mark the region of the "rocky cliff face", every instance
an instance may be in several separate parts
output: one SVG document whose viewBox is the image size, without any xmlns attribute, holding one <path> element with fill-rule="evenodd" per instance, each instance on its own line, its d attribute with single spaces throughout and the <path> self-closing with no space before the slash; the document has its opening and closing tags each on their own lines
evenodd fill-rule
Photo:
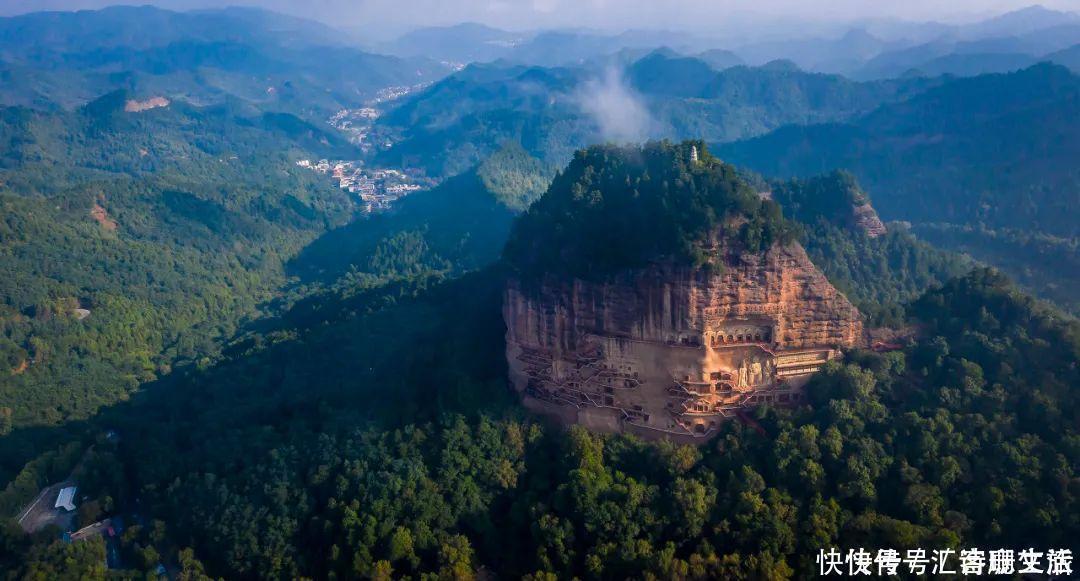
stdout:
<svg viewBox="0 0 1080 581">
<path fill-rule="evenodd" d="M 857 309 L 824 278 L 796 243 L 759 254 L 714 249 L 722 268 L 712 270 L 659 263 L 592 281 L 548 275 L 538 280 L 510 280 L 505 293 L 504 316 L 507 327 L 507 352 L 513 384 L 529 406 L 597 429 L 634 431 L 642 434 L 697 439 L 707 438 L 721 421 L 745 407 L 767 402 L 783 403 L 798 401 L 805 378 L 862 337 L 862 324 Z"/>
<path fill-rule="evenodd" d="M 874 208 L 869 202 L 852 208 L 852 223 L 854 227 L 863 232 L 872 239 L 887 233 L 887 229 Z"/>
</svg>

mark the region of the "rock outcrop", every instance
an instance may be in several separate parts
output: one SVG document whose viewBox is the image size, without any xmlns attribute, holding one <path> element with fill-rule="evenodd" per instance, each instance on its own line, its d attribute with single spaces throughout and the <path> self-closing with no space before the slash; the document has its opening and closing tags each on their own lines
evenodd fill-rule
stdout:
<svg viewBox="0 0 1080 581">
<path fill-rule="evenodd" d="M 853 226 L 864 233 L 872 239 L 887 233 L 887 229 L 874 208 L 870 203 L 865 203 L 852 208 L 852 219 Z"/>
<path fill-rule="evenodd" d="M 157 108 L 166 107 L 170 105 L 170 101 L 166 97 L 156 96 L 142 101 L 131 99 L 127 100 L 124 105 L 124 111 L 130 113 L 136 113 Z"/>
<path fill-rule="evenodd" d="M 710 436 L 721 422 L 747 407 L 767 402 L 781 404 L 799 402 L 808 377 L 863 336 L 859 311 L 826 280 L 796 243 L 753 254 L 718 247 L 710 250 L 719 266 L 696 268 L 667 261 L 612 274 L 597 281 L 548 274 L 532 280 L 510 279 L 504 301 L 508 361 L 512 383 L 529 407 L 595 429 L 700 441 Z"/>
</svg>

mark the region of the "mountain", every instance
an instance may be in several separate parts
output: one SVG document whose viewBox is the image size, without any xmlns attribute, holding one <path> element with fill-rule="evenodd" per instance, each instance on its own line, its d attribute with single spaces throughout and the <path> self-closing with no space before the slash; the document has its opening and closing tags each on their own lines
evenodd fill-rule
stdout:
<svg viewBox="0 0 1080 581">
<path fill-rule="evenodd" d="M 236 103 L 203 108 L 161 98 L 139 101 L 119 90 L 72 112 L 0 107 L 0 206 L 5 220 L 0 227 L 0 305 L 5 339 L 19 347 L 18 373 L 0 372 L 0 406 L 11 429 L 77 425 L 103 408 L 129 397 L 139 384 L 215 355 L 217 343 L 260 314 L 272 292 L 285 283 L 284 260 L 326 229 L 349 220 L 357 204 L 341 191 L 295 165 L 296 158 L 347 155 L 353 150 L 341 137 L 285 113 L 264 113 Z M 0 472 L 5 478 L 56 441 L 11 437 L 0 440 Z"/>
<path fill-rule="evenodd" d="M 963 76 L 975 76 L 992 73 L 1004 73 L 1016 71 L 1033 65 L 1039 62 L 1037 58 L 1026 54 L 1018 53 L 973 53 L 969 54 L 953 53 L 932 59 L 917 66 L 913 71 L 930 76 L 948 75 Z"/>
<path fill-rule="evenodd" d="M 351 47 L 342 34 L 317 23 L 258 10 L 233 8 L 190 12 L 174 12 L 148 7 L 113 7 L 98 11 L 39 13 L 0 19 L 0 78 L 7 80 L 0 88 L 0 102 L 39 107 L 74 108 L 104 93 L 123 88 L 141 95 L 161 94 L 202 104 L 217 103 L 233 96 L 267 108 L 302 113 L 315 109 L 321 115 L 349 106 L 358 106 L 388 86 L 413 85 L 441 77 L 449 67 L 422 59 L 404 59 L 366 53 Z"/>
<path fill-rule="evenodd" d="M 760 134 L 789 123 L 808 123 L 844 119 L 870 111 L 882 103 L 906 98 L 940 82 L 932 78 L 859 83 L 838 76 L 809 73 L 774 63 L 764 67 L 733 67 L 718 72 L 703 61 L 659 49 L 623 68 L 594 69 L 590 67 L 541 68 L 499 63 L 472 65 L 405 100 L 379 120 L 377 128 L 394 146 L 376 155 L 384 163 L 424 166 L 430 175 L 451 175 L 474 165 L 507 141 L 520 143 L 528 152 L 552 168 L 562 165 L 577 148 L 600 141 L 703 137 L 711 141 L 726 141 Z"/>
<path fill-rule="evenodd" d="M 1033 6 L 972 23 L 956 24 L 933 22 L 898 21 L 888 19 L 864 20 L 845 29 L 804 27 L 796 32 L 788 31 L 779 35 L 763 29 L 754 34 L 735 34 L 730 38 L 743 40 L 714 41 L 713 45 L 730 49 L 749 65 L 757 65 L 776 60 L 790 60 L 804 70 L 844 75 L 863 80 L 894 78 L 913 70 L 926 74 L 943 73 L 961 74 L 1008 71 L 1004 64 L 975 66 L 958 63 L 954 69 L 945 64 L 929 65 L 935 59 L 973 55 L 1025 55 L 1034 59 L 1080 42 L 1080 14 Z M 1032 60 L 1025 67 L 1038 61 Z"/>
<path fill-rule="evenodd" d="M 857 68 L 886 49 L 889 44 L 861 28 L 852 28 L 836 39 L 824 39 L 818 38 L 760 42 L 735 48 L 734 52 L 750 64 L 760 64 L 779 59 L 791 60 L 804 70 L 833 73 L 845 73 Z"/>
<path fill-rule="evenodd" d="M 527 42 L 530 35 L 502 30 L 476 23 L 463 23 L 452 26 L 423 28 L 405 34 L 386 47 L 390 53 L 402 56 L 423 56 L 439 61 L 449 61 L 458 63 L 487 62 L 508 56 L 517 45 Z"/>
<path fill-rule="evenodd" d="M 661 52 L 653 52 L 630 65 L 627 69 L 625 75 L 628 84 L 643 94 L 678 97 L 693 97 L 703 95 L 715 77 L 716 69 L 706 62 L 698 58 L 682 57 Z"/>
<path fill-rule="evenodd" d="M 505 57 L 508 61 L 520 64 L 549 67 L 570 66 L 579 65 L 613 55 L 623 50 L 647 52 L 667 47 L 683 53 L 699 52 L 706 48 L 712 48 L 712 41 L 682 32 L 659 30 L 629 30 L 615 34 L 576 30 L 549 30 L 539 32 L 526 42 L 517 46 Z"/>
<path fill-rule="evenodd" d="M 850 173 L 839 171 L 800 179 L 766 181 L 758 186 L 783 208 L 784 215 L 798 222 L 801 242 L 814 265 L 822 271 L 831 283 L 855 304 L 863 314 L 867 323 L 875 327 L 902 325 L 909 304 L 928 289 L 937 287 L 956 277 L 966 274 L 973 267 L 970 260 L 926 243 L 901 226 L 883 224 L 871 202 L 870 196 Z"/>
<path fill-rule="evenodd" d="M 1075 73 L 1080 74 L 1080 43 L 1049 55 L 1045 58 L 1054 63 L 1067 67 Z"/>
<path fill-rule="evenodd" d="M 922 293 L 905 322 L 924 334 L 898 340 L 887 354 L 852 348 L 811 376 L 803 405 L 767 405 L 717 423 L 713 445 L 691 448 L 575 429 L 553 429 L 517 404 L 507 388 L 506 329 L 499 311 L 510 275 L 526 272 L 506 264 L 447 281 L 426 277 L 317 293 L 239 335 L 215 362 L 174 372 L 100 415 L 85 431 L 117 435 L 98 438 L 92 449 L 78 441 L 26 468 L 19 483 L 67 471 L 82 458 L 77 474 L 85 495 L 78 518 L 127 517 L 130 505 L 157 525 L 133 525 L 113 544 L 128 570 L 151 571 L 164 559 L 187 577 L 320 578 L 396 574 L 466 577 L 481 570 L 511 579 L 528 575 L 678 578 L 694 566 L 703 578 L 783 578 L 816 572 L 815 547 L 852 537 L 873 546 L 901 535 L 917 543 L 1018 544 L 1035 538 L 1062 547 L 1076 537 L 1076 499 L 1045 482 L 1073 476 L 1072 455 L 1080 327 L 1016 291 L 998 274 L 980 269 Z M 689 173 L 691 182 L 640 182 L 636 201 L 619 178 L 641 170 L 611 146 L 584 152 L 520 223 L 551 228 L 537 231 L 550 239 L 563 224 L 582 237 L 604 238 L 585 218 L 611 219 L 617 225 L 647 224 L 659 206 L 658 222 L 699 233 L 698 220 L 743 199 L 725 215 L 780 219 L 732 167 L 716 162 L 700 143 L 648 146 L 679 155 L 649 168 L 669 176 Z M 101 566 L 107 547 L 97 539 L 68 544 L 4 529 L 0 564 L 17 574 L 32 570 L 51 577 Z M 774 371 L 759 367 L 690 383 L 684 375 L 655 378 L 632 368 L 596 368 L 594 379 L 611 379 L 612 398 L 683 385 L 694 400 L 708 383 L 725 385 Z M 750 321 L 740 321 L 744 334 L 721 347 L 646 343 L 605 336 L 605 350 L 559 370 L 588 374 L 591 359 L 651 347 L 677 354 L 687 368 L 706 351 L 759 349 L 745 340 Z M 787 192 L 804 217 L 835 218 L 839 201 L 855 199 L 850 179 L 830 175 Z M 542 316 L 576 317 L 633 303 L 592 300 Z M 614 187 L 594 190 L 607 213 L 591 212 L 588 199 L 569 192 L 575 183 Z M 709 276 L 745 276 L 760 267 L 751 254 Z M 639 250 L 679 246 L 676 241 L 649 236 Z M 578 322 L 590 329 L 626 323 L 616 317 Z M 694 171 L 687 147 L 697 146 L 706 166 Z M 642 278 L 641 298 L 654 290 L 677 296 L 680 288 L 658 289 Z M 900 255 L 897 263 L 912 272 L 924 266 Z M 656 324 L 684 324 L 680 317 L 657 316 Z M 592 260 L 607 252 L 576 244 Z M 787 298 L 816 305 L 814 294 Z M 663 205 L 664 199 L 699 202 L 691 205 Z M 1041 500 L 1053 502 L 1061 512 L 1047 512 Z M 971 524 L 953 529 L 950 518 Z M 1023 368 L 1038 360 L 1038 374 Z"/>
<path fill-rule="evenodd" d="M 984 37 L 1014 36 L 1038 31 L 1067 24 L 1080 24 L 1080 14 L 1049 9 L 1040 5 L 1033 5 L 983 20 L 978 22 L 961 27 L 961 35 L 965 37 Z"/>
<path fill-rule="evenodd" d="M 725 159 L 773 176 L 807 176 L 842 167 L 851 170 L 868 189 L 878 193 L 876 206 L 885 218 L 925 224 L 942 223 L 992 229 L 1013 229 L 1073 240 L 1080 234 L 1076 212 L 1079 174 L 1073 161 L 1080 153 L 1077 122 L 1080 117 L 1080 78 L 1061 66 L 1042 64 L 1018 72 L 954 80 L 908 100 L 890 104 L 849 123 L 785 127 L 763 137 L 721 146 L 717 152 Z M 1077 294 L 1057 281 L 1062 273 L 1040 268 L 1038 291 L 1065 298 L 1065 304 L 1076 304 Z M 995 264 L 993 255 L 978 256 Z M 1032 256 L 1031 267 L 1043 262 Z"/>
<path fill-rule="evenodd" d="M 275 44 L 293 47 L 343 45 L 348 39 L 343 33 L 314 21 L 297 18 L 259 9 L 234 7 L 215 10 L 177 12 L 146 6 L 115 6 L 101 9 L 66 12 L 33 12 L 19 16 L 0 18 L 0 54 L 6 60 L 36 59 L 42 63 L 57 55 L 123 48 L 143 50 L 165 46 L 178 42 L 218 42 L 229 41 L 258 46 Z"/>
<path fill-rule="evenodd" d="M 366 55 L 321 26 L 254 10 L 190 12 L 124 9 L 28 17 L 34 30 L 12 30 L 0 70 L 0 93 L 34 106 L 0 106 L 0 517 L 0 577 L 7 579 L 160 578 L 191 579 L 782 579 L 815 577 L 822 547 L 1038 547 L 1079 549 L 1080 323 L 946 246 L 1015 272 L 1019 281 L 1062 303 L 1080 284 L 1076 228 L 1076 75 L 1045 64 L 1008 75 L 864 82 L 806 71 L 784 57 L 758 67 L 714 65 L 693 39 L 646 33 L 580 44 L 534 56 L 582 63 L 544 67 L 506 61 L 472 66 L 417 91 L 447 66 L 419 58 Z M 354 196 L 296 161 L 313 157 L 435 168 L 443 181 L 370 215 Z M 369 158 L 326 121 L 328 111 L 374 100 L 377 109 L 342 112 L 346 122 L 381 114 L 370 133 L 376 156 Z M 697 141 L 575 147 L 592 141 L 705 134 L 719 146 Z M 52 511 L 58 487 L 76 485 L 75 511 Z M 563 429 L 534 415 L 538 400 L 577 425 Z M 738 156 L 771 176 L 727 163 Z M 974 54 L 996 54 L 993 37 Z"/>
<path fill-rule="evenodd" d="M 1006 72 L 1047 59 L 1046 55 L 1073 45 L 1080 41 L 1080 17 L 1073 19 L 1064 18 L 1050 22 L 1047 27 L 1030 30 L 1022 27 L 1013 34 L 997 36 L 993 35 L 983 36 L 956 31 L 941 35 L 928 42 L 886 50 L 868 60 L 860 68 L 851 70 L 852 76 L 861 79 L 890 78 L 913 70 L 928 74 L 944 74 L 970 75 L 997 72 Z"/>
<path fill-rule="evenodd" d="M 731 51 L 720 49 L 711 49 L 694 55 L 695 58 L 704 62 L 717 71 L 721 71 L 725 69 L 746 64 L 738 55 Z"/>
<path fill-rule="evenodd" d="M 506 358 L 511 381 L 527 408 L 599 431 L 629 432 L 643 437 L 701 444 L 717 434 L 725 419 L 761 404 L 802 400 L 802 387 L 821 366 L 862 340 L 862 317 L 856 308 L 826 280 L 791 235 L 774 202 L 763 200 L 740 179 L 737 172 L 709 155 L 702 142 L 654 143 L 639 147 L 594 147 L 579 153 L 542 198 L 516 223 L 505 253 L 513 273 L 507 282 L 503 308 L 507 332 Z"/>
<path fill-rule="evenodd" d="M 462 64 L 485 63 L 501 60 L 520 65 L 552 67 L 578 65 L 591 61 L 603 60 L 624 51 L 632 51 L 639 56 L 665 46 L 684 48 L 701 46 L 705 41 L 682 33 L 645 30 L 633 30 L 612 34 L 580 30 L 557 29 L 526 32 L 510 32 L 475 23 L 463 23 L 451 26 L 422 28 L 404 35 L 386 47 L 389 53 L 404 56 L 423 56 L 440 61 L 449 61 Z"/>
<path fill-rule="evenodd" d="M 450 178 L 430 190 L 415 193 L 401 200 L 389 211 L 354 220 L 327 232 L 307 246 L 288 262 L 288 273 L 304 281 L 334 285 L 346 281 L 368 285 L 384 284 L 388 280 L 403 280 L 420 276 L 456 276 L 488 266 L 499 258 L 514 219 L 547 189 L 551 177 L 546 168 L 516 143 L 508 143 L 477 166 Z"/>
</svg>

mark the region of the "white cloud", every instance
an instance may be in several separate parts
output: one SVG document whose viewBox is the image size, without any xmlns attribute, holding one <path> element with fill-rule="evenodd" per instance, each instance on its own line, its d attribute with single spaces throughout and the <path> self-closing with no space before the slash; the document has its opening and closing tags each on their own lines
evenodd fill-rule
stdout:
<svg viewBox="0 0 1080 581">
<path fill-rule="evenodd" d="M 625 82 L 617 68 L 611 67 L 600 76 L 584 83 L 574 96 L 574 100 L 585 113 L 594 119 L 604 140 L 618 142 L 635 142 L 647 139 L 654 122 L 644 103 Z"/>
</svg>

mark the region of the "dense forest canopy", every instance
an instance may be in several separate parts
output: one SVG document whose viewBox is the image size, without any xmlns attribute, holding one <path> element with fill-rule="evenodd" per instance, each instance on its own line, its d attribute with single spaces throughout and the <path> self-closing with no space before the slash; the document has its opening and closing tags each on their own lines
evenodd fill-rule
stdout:
<svg viewBox="0 0 1080 581">
<path fill-rule="evenodd" d="M 565 171 L 558 175 L 545 195 L 531 206 L 517 223 L 505 250 L 506 259 L 517 268 L 538 272 L 566 272 L 578 275 L 599 274 L 640 266 L 652 260 L 671 259 L 700 267 L 711 259 L 706 249 L 721 230 L 721 240 L 730 236 L 749 252 L 761 252 L 776 243 L 785 244 L 793 240 L 793 233 L 776 204 L 762 198 L 739 178 L 734 168 L 711 156 L 701 142 L 655 142 L 640 146 L 598 146 L 579 151 Z M 696 150 L 697 162 L 691 158 Z"/>
<path fill-rule="evenodd" d="M 855 177 L 848 172 L 838 171 L 810 178 L 766 181 L 755 175 L 747 175 L 746 179 L 769 193 L 770 197 L 781 206 L 785 216 L 796 222 L 800 240 L 812 261 L 839 291 L 844 293 L 860 310 L 872 326 L 902 326 L 905 319 L 905 306 L 925 292 L 969 271 L 972 267 L 972 260 L 934 247 L 918 239 L 901 224 L 893 224 L 881 231 L 869 194 L 863 191 Z"/>
<path fill-rule="evenodd" d="M 260 307 L 284 281 L 283 262 L 328 227 L 350 219 L 355 203 L 335 189 L 293 168 L 293 156 L 309 151 L 326 154 L 350 149 L 346 141 L 288 115 L 267 115 L 240 107 L 200 108 L 181 103 L 136 113 L 123 110 L 129 94 L 117 91 L 72 112 L 42 112 L 19 108 L 0 108 L 0 137 L 7 145 L 0 154 L 0 330 L 5 370 L 0 376 L 0 408 L 9 422 L 4 432 L 23 426 L 48 426 L 86 419 L 103 406 L 125 399 L 141 383 L 168 372 L 174 365 L 204 361 L 217 350 L 215 341 L 235 334 L 243 320 L 259 316 Z M 51 440 L 32 441 L 14 435 L 0 443 L 5 452 L 0 468 L 7 478 Z"/>
<path fill-rule="evenodd" d="M 118 499 L 126 488 L 108 477 L 114 462 L 131 461 L 146 509 L 161 519 L 126 534 L 123 549 L 134 564 L 172 558 L 188 571 L 235 577 L 470 575 L 480 566 L 503 576 L 643 576 L 666 579 L 779 578 L 811 573 L 818 548 L 1027 547 L 1033 540 L 1074 550 L 1080 519 L 1076 483 L 1078 410 L 1074 400 L 1080 329 L 1026 298 L 993 272 L 978 271 L 926 295 L 913 307 L 926 338 L 895 353 L 850 352 L 847 362 L 830 364 L 810 385 L 812 404 L 793 409 L 759 408 L 754 420 L 764 433 L 732 421 L 710 445 L 700 449 L 549 428 L 525 417 L 502 394 L 495 363 L 502 355 L 497 312 L 498 276 L 470 277 L 422 298 L 357 313 L 354 308 L 315 316 L 326 323 L 294 328 L 300 333 L 240 352 L 226 365 L 185 379 L 109 416 L 126 436 L 118 453 L 96 453 L 92 492 Z M 368 364 L 353 336 L 380 320 L 398 330 L 424 329 L 419 336 L 368 354 L 390 381 L 363 381 L 377 391 L 361 397 L 352 368 Z M 33 554 L 29 568 L 55 572 L 71 570 L 83 547 L 57 544 Z M 451 380 L 424 397 L 429 373 Z M 417 377 L 400 377 L 400 369 L 415 369 L 423 367 Z M 378 328 L 361 335 L 382 341 Z M 438 349 L 419 348 L 438 337 Z M 194 396 L 202 406 L 184 406 Z"/>
</svg>

